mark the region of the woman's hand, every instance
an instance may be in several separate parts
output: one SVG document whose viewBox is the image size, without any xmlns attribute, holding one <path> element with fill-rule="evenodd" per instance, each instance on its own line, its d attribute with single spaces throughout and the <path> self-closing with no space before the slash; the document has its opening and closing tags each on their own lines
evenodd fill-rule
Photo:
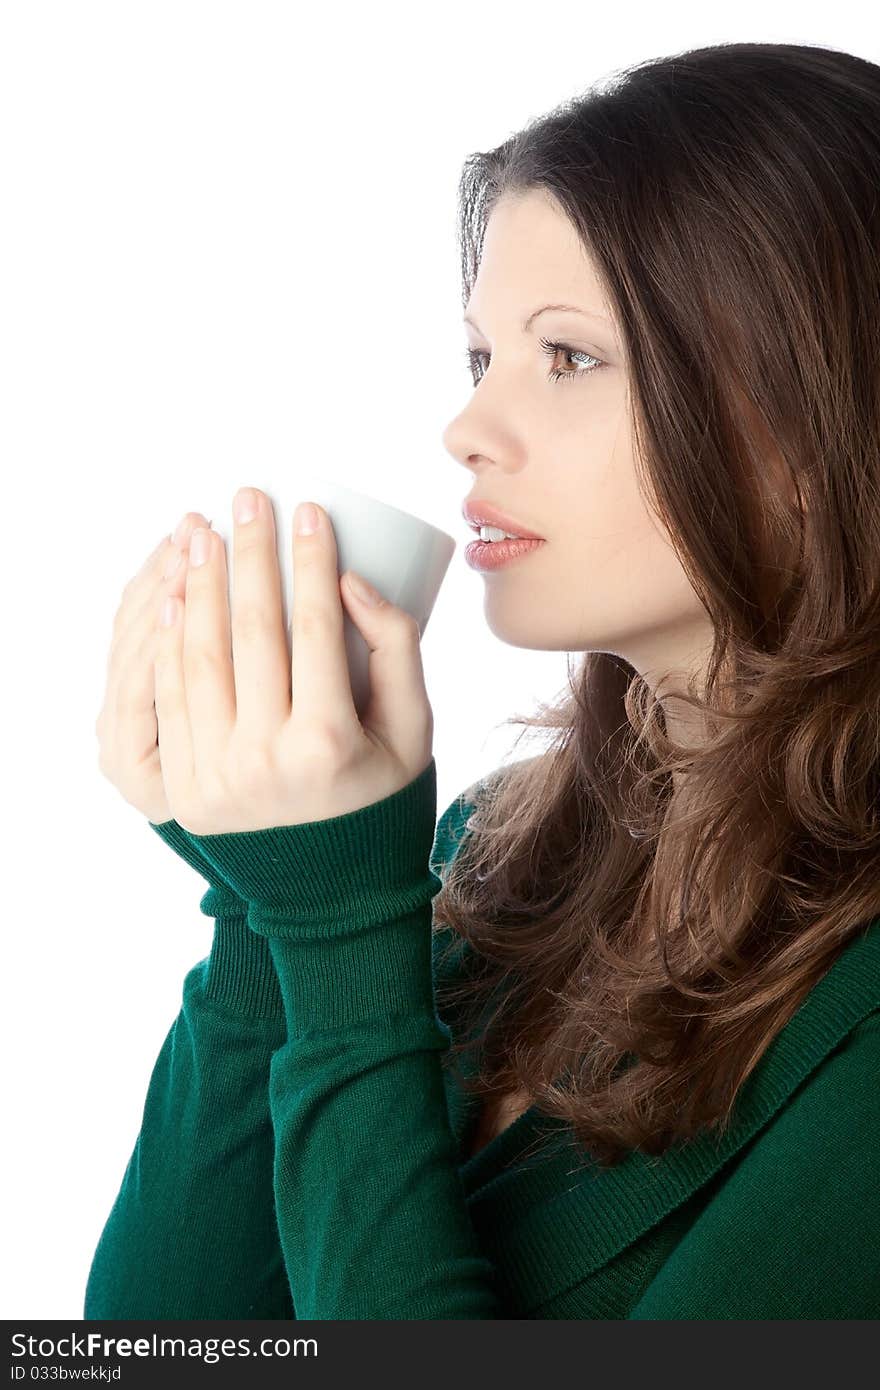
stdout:
<svg viewBox="0 0 880 1390">
<path fill-rule="evenodd" d="M 99 742 L 99 768 L 128 801 L 157 825 L 172 818 L 165 794 L 160 768 L 154 695 L 154 664 L 158 638 L 154 614 L 165 595 L 182 595 L 185 590 L 186 561 L 190 535 L 195 527 L 209 525 L 201 513 L 188 512 L 172 537 L 164 537 L 123 591 L 113 626 L 103 706 L 96 721 L 95 732 Z M 163 575 L 168 561 L 176 556 L 181 562 L 170 578 Z"/>
<path fill-rule="evenodd" d="M 290 659 L 282 619 L 281 592 L 272 506 L 263 492 L 248 489 L 257 503 L 254 519 L 235 522 L 232 611 L 229 615 L 226 546 L 212 530 L 197 530 L 191 543 L 184 598 L 176 597 L 171 625 L 160 625 L 155 665 L 156 712 L 163 781 L 171 815 L 191 834 L 206 835 L 255 830 L 321 820 L 358 810 L 401 790 L 427 767 L 432 757 L 433 717 L 424 682 L 418 625 L 412 615 L 382 599 L 372 607 L 349 588 L 349 572 L 339 581 L 336 541 L 328 514 L 316 504 L 317 530 L 296 536 L 293 543 L 294 586 Z M 344 644 L 343 611 L 347 611 L 368 644 L 371 698 L 361 723 L 354 706 Z M 207 542 L 205 563 L 197 563 L 200 542 Z M 154 616 L 159 624 L 164 595 Z"/>
</svg>

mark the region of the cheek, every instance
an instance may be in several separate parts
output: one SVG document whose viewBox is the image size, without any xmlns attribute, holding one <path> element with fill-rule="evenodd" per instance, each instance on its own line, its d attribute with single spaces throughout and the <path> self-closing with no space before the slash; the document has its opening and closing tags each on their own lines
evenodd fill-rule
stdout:
<svg viewBox="0 0 880 1390">
<path fill-rule="evenodd" d="M 545 469 L 546 516 L 554 518 L 546 547 L 521 565 L 485 580 L 484 613 L 489 628 L 502 640 L 516 646 L 548 651 L 611 650 L 626 656 L 647 635 L 658 634 L 705 614 L 675 553 L 639 491 L 627 435 L 620 419 L 617 425 L 597 426 L 586 458 L 581 442 L 574 452 L 562 438 L 548 456 L 556 464 Z"/>
<path fill-rule="evenodd" d="M 673 550 L 642 513 L 626 527 L 599 533 L 596 519 L 578 535 L 573 525 L 520 565 L 484 578 L 484 619 L 496 638 L 515 647 L 547 651 L 615 650 L 628 659 L 647 636 L 672 630 L 683 622 L 701 617 L 702 609 Z"/>
<path fill-rule="evenodd" d="M 515 583 L 499 584 L 493 594 L 487 594 L 487 616 L 499 635 L 520 645 L 552 651 L 609 650 L 623 654 L 639 651 L 641 641 L 652 634 L 659 636 L 704 615 L 703 610 L 667 537 L 645 503 L 629 472 L 621 470 L 590 489 L 589 506 L 582 493 L 557 511 L 561 521 L 544 551 L 523 567 Z"/>
<path fill-rule="evenodd" d="M 628 439 L 618 437 L 610 442 L 605 463 L 594 473 L 592 483 L 577 499 L 571 498 L 568 514 L 573 520 L 567 525 L 565 565 L 573 578 L 569 590 L 576 605 L 577 623 L 624 628 L 646 622 L 655 626 L 696 609 L 702 610 L 669 539 L 641 493 Z"/>
<path fill-rule="evenodd" d="M 571 649 L 615 650 L 626 657 L 628 645 L 649 634 L 661 634 L 702 615 L 703 609 L 673 549 L 650 519 L 640 514 L 627 529 L 586 541 L 570 559 L 569 600 L 560 608 L 559 619 L 564 618 L 571 634 Z"/>
</svg>

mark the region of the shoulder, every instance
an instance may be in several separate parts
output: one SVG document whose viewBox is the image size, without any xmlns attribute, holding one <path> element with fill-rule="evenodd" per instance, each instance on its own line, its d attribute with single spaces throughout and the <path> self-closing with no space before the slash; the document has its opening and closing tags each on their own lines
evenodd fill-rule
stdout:
<svg viewBox="0 0 880 1390">
<path fill-rule="evenodd" d="M 470 788 L 460 793 L 443 811 L 438 818 L 429 863 L 430 870 L 442 880 L 449 865 L 454 858 L 466 834 L 468 818 L 476 803 Z"/>
<path fill-rule="evenodd" d="M 441 879 L 458 850 L 466 835 L 468 818 L 476 807 L 479 795 L 488 782 L 499 774 L 504 769 L 496 769 L 459 792 L 440 814 L 437 822 L 434 841 L 429 862 L 430 869 Z"/>
<path fill-rule="evenodd" d="M 441 880 L 467 835 L 469 818 L 477 806 L 482 794 L 496 788 L 501 780 L 514 774 L 516 770 L 536 761 L 543 754 L 538 754 L 528 758 L 499 765 L 467 786 L 447 805 L 438 818 L 429 863 L 430 868 Z"/>
<path fill-rule="evenodd" d="M 880 1239 L 880 1009 L 873 1010 L 856 1023 L 789 1095 L 767 1126 L 750 1141 L 727 1178 L 721 1199 L 739 1219 L 746 1205 L 750 1211 L 749 1226 L 758 1227 L 777 1210 L 814 1225 L 814 1235 L 834 1224 L 837 1215 L 857 1219 L 860 1212 Z"/>
<path fill-rule="evenodd" d="M 709 1198 L 630 1316 L 637 1318 L 847 1318 L 880 1316 L 880 1084 L 880 1008 L 863 1017 L 788 1097 L 772 1118 L 718 1175 Z"/>
<path fill-rule="evenodd" d="M 477 806 L 480 793 L 487 785 L 504 772 L 504 768 L 499 766 L 464 789 L 447 805 L 438 818 L 429 863 L 429 870 L 443 883 L 450 867 L 469 833 L 469 818 Z M 435 923 L 432 934 L 432 953 L 435 984 L 460 976 L 464 960 L 470 950 L 470 944 L 447 923 L 441 926 Z"/>
<path fill-rule="evenodd" d="M 752 1194 L 756 1212 L 765 1198 L 770 1203 L 777 1194 L 791 1195 L 795 1188 L 802 1202 L 811 1192 L 819 1210 L 835 1190 L 842 1196 L 862 1190 L 880 1222 L 880 1185 L 876 1182 L 880 1161 L 880 1006 L 863 1015 L 792 1090 L 765 1126 L 741 1150 L 723 1189 L 731 1199 Z"/>
<path fill-rule="evenodd" d="M 880 1010 L 878 1006 L 861 1019 L 824 1058 L 820 1064 L 794 1091 L 776 1117 L 767 1137 L 776 1131 L 776 1143 L 783 1145 L 795 1137 L 808 1136 L 817 1158 L 830 1164 L 838 1161 L 845 1166 L 858 1146 L 864 1152 L 870 1147 L 880 1162 Z"/>
</svg>

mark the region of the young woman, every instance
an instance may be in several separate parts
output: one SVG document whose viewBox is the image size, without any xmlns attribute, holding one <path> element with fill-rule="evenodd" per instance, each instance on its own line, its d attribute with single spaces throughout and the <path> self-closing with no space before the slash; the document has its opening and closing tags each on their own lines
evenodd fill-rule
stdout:
<svg viewBox="0 0 880 1390">
<path fill-rule="evenodd" d="M 86 1318 L 864 1318 L 880 1316 L 880 830 L 877 819 L 880 688 L 880 67 L 849 54 L 806 45 L 738 43 L 641 64 L 468 161 L 461 182 L 461 246 L 469 357 L 476 389 L 443 438 L 469 475 L 470 517 L 542 542 L 483 554 L 486 619 L 513 646 L 581 653 L 564 702 L 520 723 L 555 731 L 545 752 L 505 767 L 457 797 L 436 822 L 436 771 L 412 635 L 389 604 L 360 609 L 342 584 L 342 600 L 378 651 L 389 735 L 412 740 L 385 784 L 377 766 L 342 800 L 339 759 L 295 765 L 308 811 L 253 797 L 260 820 L 192 796 L 176 720 L 188 697 L 178 658 L 210 628 L 211 595 L 225 594 L 222 546 L 163 580 L 166 541 L 125 591 L 99 724 L 104 771 L 211 885 L 200 906 L 217 921 L 211 954 L 185 977 L 182 1008 L 156 1064 L 135 1149 L 92 1261 Z M 342 623 L 332 535 L 325 518 L 298 554 L 315 567 L 315 609 L 335 642 Z M 267 565 L 276 540 L 261 506 L 250 543 Z M 186 601 L 175 625 L 157 632 L 156 610 L 169 592 Z"/>
</svg>

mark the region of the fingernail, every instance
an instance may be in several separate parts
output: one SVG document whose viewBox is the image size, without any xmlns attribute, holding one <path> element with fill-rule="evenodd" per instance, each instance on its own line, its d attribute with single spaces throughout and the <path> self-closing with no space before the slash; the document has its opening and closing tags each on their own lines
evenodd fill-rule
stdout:
<svg viewBox="0 0 880 1390">
<path fill-rule="evenodd" d="M 188 516 L 188 514 L 181 519 L 172 536 L 172 542 L 178 546 L 182 545 L 184 537 Z"/>
<path fill-rule="evenodd" d="M 245 524 L 253 520 L 257 513 L 257 498 L 253 488 L 242 488 L 236 495 L 233 502 L 233 512 L 236 521 L 241 524 Z"/>
<path fill-rule="evenodd" d="M 317 529 L 318 523 L 318 515 L 315 506 L 310 502 L 299 503 L 296 509 L 294 519 L 295 533 L 299 535 L 313 534 Z"/>
</svg>

